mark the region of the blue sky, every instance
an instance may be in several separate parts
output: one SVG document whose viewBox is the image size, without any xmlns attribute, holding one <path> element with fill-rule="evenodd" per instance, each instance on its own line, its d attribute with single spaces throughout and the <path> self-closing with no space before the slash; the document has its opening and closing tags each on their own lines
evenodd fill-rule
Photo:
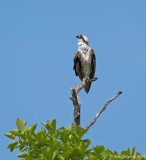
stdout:
<svg viewBox="0 0 146 160">
<path fill-rule="evenodd" d="M 38 124 L 38 130 L 41 126 L 41 122 L 45 122 L 48 120 L 57 119 L 57 127 L 63 126 L 68 127 L 73 120 L 73 108 L 72 103 L 69 98 L 71 95 L 69 88 L 74 86 L 81 81 L 75 75 L 73 69 L 73 58 L 77 48 L 77 40 L 75 36 L 81 33 L 86 35 L 89 39 L 90 45 L 95 51 L 97 61 L 96 76 L 100 79 L 93 83 L 90 91 L 88 95 L 82 90 L 79 95 L 82 103 L 81 112 L 81 126 L 84 127 L 89 123 L 109 98 L 115 95 L 118 91 L 122 90 L 123 94 L 110 104 L 108 108 L 86 134 L 85 138 L 91 139 L 91 146 L 99 145 L 103 145 L 113 151 L 115 150 L 119 151 L 136 146 L 136 151 L 146 155 L 146 129 L 145 125 L 146 119 L 146 107 L 145 103 L 146 97 L 146 22 L 146 0 L 136 1 L 137 0 L 119 1 L 114 0 L 108 1 L 99 1 L 95 0 L 89 1 L 84 0 L 76 1 L 62 1 L 32 0 L 30 1 L 6 0 L 0 2 L 0 104 L 1 108 L 0 117 L 0 124 L 1 158 L 6 159 L 17 160 L 16 155 L 19 151 L 12 153 L 6 147 L 11 141 L 3 135 L 3 134 L 16 127 L 14 122 L 18 117 L 24 121 L 28 120 L 28 126 L 34 124 Z"/>
</svg>

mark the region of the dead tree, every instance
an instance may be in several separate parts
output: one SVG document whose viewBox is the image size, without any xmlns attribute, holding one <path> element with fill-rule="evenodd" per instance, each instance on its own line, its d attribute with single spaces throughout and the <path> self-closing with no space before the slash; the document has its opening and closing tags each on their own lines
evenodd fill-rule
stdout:
<svg viewBox="0 0 146 160">
<path fill-rule="evenodd" d="M 80 84 L 77 84 L 74 89 L 71 89 L 72 97 L 70 99 L 72 100 L 74 109 L 73 113 L 74 121 L 74 127 L 77 127 L 75 126 L 80 125 L 80 111 L 81 105 L 80 100 L 78 94 L 81 89 L 85 87 L 84 86 L 87 84 L 85 83 L 91 82 L 91 83 L 97 80 L 97 78 L 91 79 L 85 78 L 87 79 L 83 79 Z M 95 123 L 97 119 L 106 108 L 107 108 L 108 104 L 118 97 L 121 93 L 122 95 L 122 91 L 119 91 L 115 96 L 108 100 L 98 113 L 96 115 L 93 119 L 84 129 L 89 128 Z"/>
</svg>

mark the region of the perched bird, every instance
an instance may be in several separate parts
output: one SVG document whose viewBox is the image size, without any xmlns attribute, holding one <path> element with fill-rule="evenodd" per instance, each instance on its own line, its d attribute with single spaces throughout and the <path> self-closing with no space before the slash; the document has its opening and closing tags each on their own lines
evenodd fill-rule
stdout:
<svg viewBox="0 0 146 160">
<path fill-rule="evenodd" d="M 79 42 L 78 43 L 78 50 L 75 54 L 74 60 L 74 64 L 73 68 L 75 71 L 76 76 L 80 76 L 79 77 L 81 81 L 85 78 L 89 78 L 90 79 L 94 78 L 96 65 L 96 59 L 93 49 L 89 47 L 89 42 L 88 38 L 84 35 L 80 34 L 82 35 L 76 36 L 77 37 Z M 90 89 L 91 83 L 89 83 L 91 82 L 87 83 L 84 87 L 86 93 L 88 93 Z"/>
</svg>

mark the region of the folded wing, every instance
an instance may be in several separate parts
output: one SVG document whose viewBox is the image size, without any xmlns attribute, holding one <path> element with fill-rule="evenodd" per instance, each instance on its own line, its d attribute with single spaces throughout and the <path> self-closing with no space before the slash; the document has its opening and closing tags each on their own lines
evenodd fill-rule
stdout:
<svg viewBox="0 0 146 160">
<path fill-rule="evenodd" d="M 94 78 L 96 66 L 96 58 L 94 52 L 94 51 L 92 48 L 90 51 L 90 68 L 91 66 L 90 73 L 90 77 L 88 78 L 93 79 Z M 84 88 L 87 94 L 89 92 L 91 85 L 91 83 L 87 83 Z"/>
</svg>

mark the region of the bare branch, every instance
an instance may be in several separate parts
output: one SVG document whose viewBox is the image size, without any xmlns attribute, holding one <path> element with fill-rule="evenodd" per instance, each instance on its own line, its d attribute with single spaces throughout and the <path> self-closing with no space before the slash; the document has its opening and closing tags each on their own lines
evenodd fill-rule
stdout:
<svg viewBox="0 0 146 160">
<path fill-rule="evenodd" d="M 97 114 L 94 118 L 85 128 L 85 129 L 89 128 L 95 123 L 97 119 L 103 111 L 107 108 L 108 104 L 118 97 L 121 93 L 122 95 L 122 91 L 119 91 L 116 95 L 107 101 L 103 107 Z"/>
<path fill-rule="evenodd" d="M 95 81 L 99 78 L 96 77 L 92 79 L 90 79 L 86 78 L 81 81 L 81 83 L 76 85 L 75 88 L 77 95 L 78 93 L 86 84 L 86 83 Z"/>
<path fill-rule="evenodd" d="M 74 127 L 77 127 L 75 126 L 80 125 L 80 109 L 81 105 L 80 100 L 78 96 L 79 91 L 87 84 L 85 83 L 91 82 L 92 84 L 92 82 L 97 80 L 97 78 L 91 79 L 86 78 L 82 80 L 81 83 L 76 85 L 74 89 L 71 89 L 72 95 L 72 97 L 70 99 L 72 100 L 74 108 Z"/>
</svg>

